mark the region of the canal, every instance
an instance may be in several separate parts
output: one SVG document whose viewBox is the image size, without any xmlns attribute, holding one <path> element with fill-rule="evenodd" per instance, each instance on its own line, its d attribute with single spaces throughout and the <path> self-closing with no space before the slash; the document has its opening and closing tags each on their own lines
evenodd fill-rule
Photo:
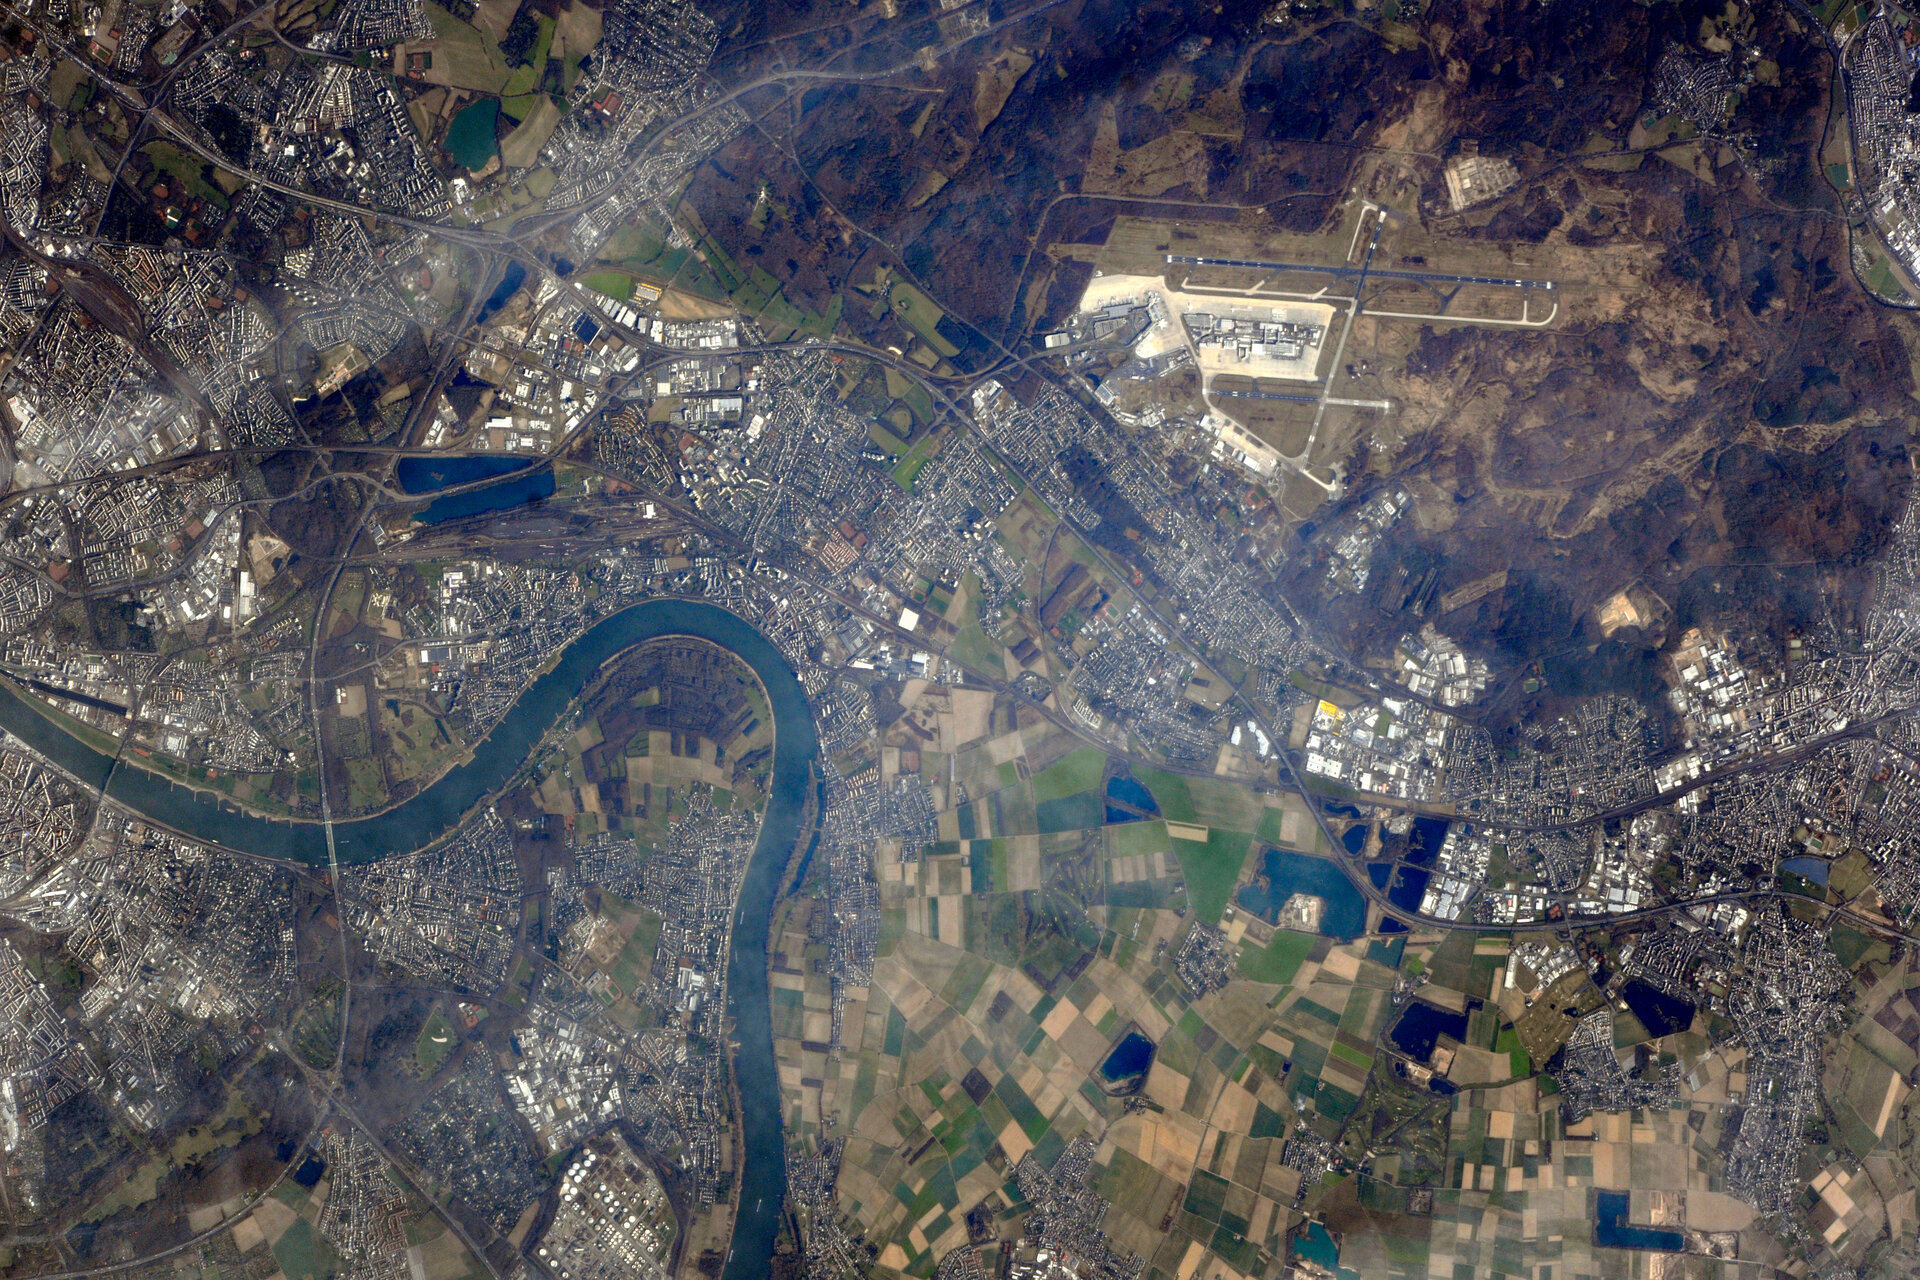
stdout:
<svg viewBox="0 0 1920 1280">
<path fill-rule="evenodd" d="M 767 693 L 774 719 L 774 758 L 765 817 L 736 905 L 728 976 L 729 1008 L 735 1022 L 734 1074 L 741 1102 L 744 1167 L 736 1183 L 738 1214 L 724 1280 L 759 1280 L 769 1274 L 786 1189 L 778 1080 L 771 1035 L 766 953 L 771 911 L 787 857 L 799 839 L 818 743 L 809 706 L 794 671 L 772 643 L 739 616 L 711 604 L 685 600 L 655 600 L 629 607 L 592 626 L 567 648 L 553 667 L 532 682 L 470 757 L 426 790 L 381 815 L 333 824 L 339 861 L 363 864 L 422 848 L 452 829 L 471 809 L 514 779 L 534 749 L 606 662 L 634 645 L 668 635 L 698 636 L 731 651 L 755 671 Z M 67 732 L 6 686 L 0 686 L 0 726 L 111 799 L 159 824 L 235 850 L 316 865 L 327 863 L 325 832 L 319 823 L 263 819 L 140 768 L 121 765 Z"/>
</svg>

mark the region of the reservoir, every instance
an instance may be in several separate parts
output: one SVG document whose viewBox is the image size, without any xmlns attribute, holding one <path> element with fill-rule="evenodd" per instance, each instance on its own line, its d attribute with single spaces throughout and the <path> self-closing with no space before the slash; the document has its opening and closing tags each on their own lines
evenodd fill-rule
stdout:
<svg viewBox="0 0 1920 1280">
<path fill-rule="evenodd" d="M 1115 1088 L 1126 1084 L 1126 1091 L 1130 1091 L 1142 1082 L 1154 1056 L 1155 1044 L 1137 1030 L 1128 1033 L 1111 1052 L 1098 1070 L 1109 1091 L 1120 1091 Z"/>
<path fill-rule="evenodd" d="M 1411 866 L 1402 866 L 1398 880 L 1388 894 L 1389 902 L 1405 911 L 1414 912 L 1419 911 L 1430 876 L 1429 871 Z"/>
<path fill-rule="evenodd" d="M 1630 1226 L 1627 1221 L 1630 1212 L 1631 1192 L 1598 1191 L 1594 1235 L 1594 1244 L 1604 1247 L 1678 1252 L 1685 1248 L 1685 1237 L 1681 1231 L 1652 1227 Z"/>
<path fill-rule="evenodd" d="M 1409 850 L 1406 860 L 1417 865 L 1430 866 L 1443 845 L 1449 826 L 1447 820 L 1425 816 L 1413 819 Z"/>
<path fill-rule="evenodd" d="M 520 288 L 525 279 L 526 267 L 517 260 L 508 263 L 503 272 L 501 280 L 486 300 L 476 318 L 476 323 L 484 322 L 503 307 Z"/>
<path fill-rule="evenodd" d="M 1348 940 L 1365 932 L 1366 901 L 1338 865 L 1325 859 L 1268 846 L 1264 851 L 1261 870 L 1268 882 L 1264 888 L 1256 884 L 1243 888 L 1237 896 L 1237 903 L 1272 923 L 1277 922 L 1282 908 L 1294 893 L 1319 895 L 1327 904 L 1320 931 L 1324 935 Z"/>
<path fill-rule="evenodd" d="M 437 498 L 412 518 L 419 523 L 435 524 L 495 511 L 509 510 L 541 500 L 555 493 L 556 481 L 551 468 L 543 467 L 534 471 L 524 471 L 510 479 L 478 488 Z"/>
<path fill-rule="evenodd" d="M 408 494 L 424 494 L 481 483 L 480 488 L 440 497 L 413 516 L 416 521 L 432 524 L 518 507 L 551 496 L 557 484 L 550 468 L 533 469 L 532 459 L 495 456 L 453 456 L 445 457 L 405 457 L 399 462 L 394 475 Z M 494 485 L 482 483 L 504 477 L 515 477 Z"/>
<path fill-rule="evenodd" d="M 1409 1057 L 1423 1064 L 1429 1061 L 1439 1038 L 1444 1035 L 1459 1041 L 1464 1040 L 1470 1019 L 1463 1013 L 1453 1013 L 1416 999 L 1406 1009 L 1389 1033 L 1389 1040 Z"/>
<path fill-rule="evenodd" d="M 526 469 L 533 460 L 510 457 L 469 455 L 465 456 L 411 456 L 402 458 L 396 466 L 395 475 L 403 490 L 410 495 L 425 494 L 496 478 Z"/>
<path fill-rule="evenodd" d="M 1359 1272 L 1338 1265 L 1340 1249 L 1323 1223 L 1317 1222 L 1308 1223 L 1305 1231 L 1291 1241 L 1293 1253 L 1314 1263 L 1340 1280 L 1359 1280 Z"/>
<path fill-rule="evenodd" d="M 729 650 L 753 669 L 767 692 L 774 720 L 774 756 L 765 818 L 737 900 L 727 986 L 738 1044 L 733 1066 L 741 1100 L 744 1167 L 736 1183 L 739 1209 L 724 1280 L 756 1280 L 769 1274 L 786 1189 L 780 1101 L 771 1030 L 766 951 L 771 910 L 787 856 L 798 841 L 818 743 L 809 706 L 794 671 L 774 645 L 742 618 L 713 604 L 666 598 L 633 605 L 586 629 L 548 672 L 532 682 L 469 759 L 409 800 L 374 817 L 332 825 L 340 863 L 364 863 L 422 848 L 450 830 L 470 810 L 514 779 L 539 741 L 608 660 L 644 641 L 670 635 L 698 636 Z M 215 802 L 215 797 L 115 761 L 68 733 L 6 686 L 0 684 L 0 725 L 87 784 L 157 824 L 250 853 L 325 866 L 329 858 L 321 824 L 264 819 Z"/>
<path fill-rule="evenodd" d="M 1694 1017 L 1696 1007 L 1686 1000 L 1666 994 L 1641 979 L 1636 978 L 1626 983 L 1621 991 L 1622 998 L 1636 1017 L 1651 1034 L 1658 1037 L 1689 1029 Z"/>
<path fill-rule="evenodd" d="M 499 107 L 498 99 L 484 97 L 476 100 L 455 115 L 446 134 L 445 149 L 456 163 L 471 170 L 479 170 L 496 154 L 495 131 Z"/>
<path fill-rule="evenodd" d="M 1160 811 L 1152 795 L 1144 785 L 1131 776 L 1115 776 L 1108 781 L 1105 792 L 1107 803 L 1105 809 L 1105 823 L 1116 824 L 1140 820 L 1146 817 L 1157 816 Z"/>
<path fill-rule="evenodd" d="M 1800 856 L 1784 860 L 1779 867 L 1780 871 L 1795 874 L 1823 887 L 1827 885 L 1831 866 L 1825 859 L 1813 856 Z"/>
</svg>

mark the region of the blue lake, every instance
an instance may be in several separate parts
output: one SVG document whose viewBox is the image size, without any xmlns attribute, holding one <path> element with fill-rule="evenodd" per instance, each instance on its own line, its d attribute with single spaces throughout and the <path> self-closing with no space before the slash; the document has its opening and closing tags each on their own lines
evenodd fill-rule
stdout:
<svg viewBox="0 0 1920 1280">
<path fill-rule="evenodd" d="M 556 483 L 551 469 L 543 467 L 536 471 L 528 471 L 502 482 L 438 498 L 413 517 L 416 521 L 432 524 L 469 517 L 493 511 L 509 510 L 544 499 L 555 493 Z"/>
<path fill-rule="evenodd" d="M 532 465 L 533 459 L 507 457 L 462 455 L 458 456 L 412 456 L 401 459 L 396 468 L 396 479 L 407 494 L 425 494 L 495 478 L 523 470 Z"/>
<path fill-rule="evenodd" d="M 1659 1228 L 1627 1225 L 1630 1209 L 1630 1192 L 1598 1191 L 1594 1236 L 1595 1244 L 1602 1247 L 1679 1252 L 1685 1248 L 1685 1238 L 1683 1232 Z"/>
<path fill-rule="evenodd" d="M 1813 856 L 1801 856 L 1785 860 L 1780 865 L 1778 870 L 1795 874 L 1822 886 L 1827 885 L 1831 865 L 1824 859 Z"/>
<path fill-rule="evenodd" d="M 1137 1031 L 1132 1031 L 1114 1048 L 1098 1070 L 1108 1084 L 1117 1084 L 1142 1074 L 1150 1067 L 1155 1050 L 1154 1043 Z"/>
<path fill-rule="evenodd" d="M 1131 776 L 1116 776 L 1108 780 L 1105 791 L 1107 802 L 1104 813 L 1105 824 L 1112 825 L 1143 820 L 1160 812 L 1156 801 L 1144 785 Z"/>
<path fill-rule="evenodd" d="M 1388 892 L 1389 901 L 1395 906 L 1407 911 L 1418 911 L 1431 875 L 1428 871 L 1416 867 L 1402 866 L 1397 882 Z"/>
<path fill-rule="evenodd" d="M 457 164 L 472 170 L 483 168 L 497 152 L 495 133 L 500 104 L 496 98 L 486 97 L 477 99 L 454 116 L 445 138 L 445 149 Z"/>
<path fill-rule="evenodd" d="M 502 278 L 485 302 L 476 318 L 476 323 L 483 323 L 504 306 L 520 288 L 525 279 L 526 267 L 517 260 L 509 263 L 504 270 Z"/>
<path fill-rule="evenodd" d="M 1320 932 L 1327 936 L 1346 939 L 1356 937 L 1365 931 L 1366 901 L 1338 865 L 1325 859 L 1270 847 L 1263 854 L 1261 869 L 1267 880 L 1267 886 L 1249 885 L 1241 890 L 1235 901 L 1270 922 L 1277 922 L 1282 908 L 1295 892 L 1320 896 L 1327 903 Z"/>
<path fill-rule="evenodd" d="M 1409 1004 L 1389 1033 L 1389 1040 L 1409 1057 L 1424 1064 L 1430 1059 L 1438 1039 L 1443 1035 L 1462 1040 L 1466 1034 L 1469 1020 L 1467 1015 L 1444 1010 L 1419 999 Z"/>
<path fill-rule="evenodd" d="M 1450 824 L 1444 819 L 1429 817 L 1417 817 L 1413 820 L 1409 851 L 1406 860 L 1423 866 L 1431 864 L 1443 844 Z"/>
<path fill-rule="evenodd" d="M 1341 844 L 1349 854 L 1360 854 L 1365 847 L 1369 829 L 1365 824 L 1358 824 L 1350 827 L 1341 837 Z"/>
<path fill-rule="evenodd" d="M 1626 983 L 1621 991 L 1622 998 L 1639 1021 L 1656 1037 L 1687 1030 L 1695 1016 L 1695 1006 L 1687 1000 L 1666 994 L 1643 980 L 1636 978 Z"/>
<path fill-rule="evenodd" d="M 1308 1224 L 1306 1231 L 1292 1241 L 1292 1247 L 1295 1254 L 1334 1274 L 1340 1280 L 1361 1280 L 1359 1273 L 1352 1269 L 1338 1266 L 1339 1247 L 1322 1223 L 1313 1222 Z"/>
</svg>

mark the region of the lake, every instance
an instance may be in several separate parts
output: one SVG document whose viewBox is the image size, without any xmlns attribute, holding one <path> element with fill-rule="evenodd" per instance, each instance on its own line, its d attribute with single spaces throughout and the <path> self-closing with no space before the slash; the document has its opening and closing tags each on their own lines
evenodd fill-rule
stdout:
<svg viewBox="0 0 1920 1280">
<path fill-rule="evenodd" d="M 543 467 L 537 470 L 524 472 L 501 482 L 437 498 L 412 517 L 417 523 L 436 524 L 496 511 L 510 510 L 548 498 L 556 491 L 556 480 L 550 467 Z"/>
<path fill-rule="evenodd" d="M 408 494 L 425 494 L 477 484 L 481 487 L 435 499 L 413 517 L 414 521 L 433 524 L 519 507 L 550 497 L 557 487 L 551 467 L 534 468 L 534 459 L 508 457 L 463 455 L 402 458 L 396 469 L 396 479 Z M 480 483 L 501 477 L 515 477 L 496 484 Z"/>
<path fill-rule="evenodd" d="M 1336 1276 L 1338 1280 L 1360 1280 L 1359 1272 L 1338 1265 L 1340 1249 L 1324 1225 L 1318 1221 L 1307 1224 L 1306 1230 L 1292 1241 L 1293 1252 Z"/>
<path fill-rule="evenodd" d="M 534 459 L 480 455 L 412 456 L 402 458 L 396 466 L 395 477 L 407 495 L 421 495 L 496 478 L 526 469 L 533 464 Z"/>
<path fill-rule="evenodd" d="M 1099 1068 L 1099 1073 L 1109 1087 L 1132 1081 L 1135 1087 L 1150 1067 L 1155 1051 L 1155 1043 L 1136 1030 L 1128 1033 L 1114 1048 Z"/>
<path fill-rule="evenodd" d="M 1450 825 L 1448 820 L 1424 816 L 1413 819 L 1409 850 L 1405 860 L 1423 866 L 1431 865 L 1443 844 Z"/>
<path fill-rule="evenodd" d="M 736 906 L 729 963 L 729 1010 L 736 1022 L 734 1077 L 740 1092 L 743 1149 L 749 1154 L 736 1183 L 739 1211 L 723 1280 L 759 1280 L 769 1274 L 786 1190 L 782 1117 L 771 1031 L 766 949 L 772 906 L 788 855 L 798 842 L 818 744 L 809 704 L 793 670 L 775 646 L 744 619 L 715 605 L 690 600 L 651 600 L 613 614 L 581 633 L 550 670 L 529 684 L 490 735 L 477 744 L 469 758 L 426 790 L 377 816 L 333 824 L 340 863 L 365 863 L 425 847 L 516 777 L 541 739 L 609 659 L 644 641 L 670 635 L 694 635 L 726 648 L 752 668 L 767 692 L 774 721 L 774 755 L 765 815 Z M 325 866 L 328 860 L 325 832 L 319 823 L 276 820 L 248 814 L 216 798 L 99 753 L 0 684 L 0 725 L 88 785 L 153 822 L 208 842 L 273 857 Z"/>
<path fill-rule="evenodd" d="M 1305 893 L 1321 897 L 1327 903 L 1320 930 L 1326 936 L 1349 939 L 1365 933 L 1366 901 L 1339 866 L 1328 860 L 1268 846 L 1263 855 L 1261 870 L 1268 882 L 1266 886 L 1248 885 L 1239 892 L 1235 901 L 1270 922 L 1277 922 L 1282 908 L 1294 893 Z"/>
<path fill-rule="evenodd" d="M 1439 1038 L 1444 1035 L 1459 1041 L 1464 1040 L 1470 1022 L 1466 1014 L 1447 1011 L 1419 999 L 1411 1002 L 1389 1032 L 1389 1040 L 1407 1056 L 1423 1064 L 1429 1061 Z"/>
<path fill-rule="evenodd" d="M 1406 911 L 1415 912 L 1419 911 L 1430 876 L 1428 871 L 1413 866 L 1403 866 L 1400 870 L 1398 880 L 1388 892 L 1388 899 L 1395 906 Z"/>
<path fill-rule="evenodd" d="M 1630 1209 L 1630 1192 L 1598 1191 L 1594 1235 L 1595 1244 L 1602 1247 L 1679 1252 L 1685 1248 L 1685 1235 L 1677 1230 L 1627 1225 Z"/>
<path fill-rule="evenodd" d="M 1695 1005 L 1684 999 L 1668 995 L 1637 977 L 1627 982 L 1621 990 L 1622 998 L 1634 1015 L 1652 1035 L 1658 1037 L 1688 1030 L 1695 1016 Z"/>
<path fill-rule="evenodd" d="M 482 169 L 497 152 L 495 133 L 500 104 L 496 98 L 483 97 L 477 99 L 455 115 L 446 134 L 445 149 L 456 163 L 471 170 Z"/>
<path fill-rule="evenodd" d="M 1105 822 L 1110 825 L 1142 820 L 1159 814 L 1158 805 L 1146 787 L 1132 776 L 1120 775 L 1109 779 L 1105 791 Z"/>
<path fill-rule="evenodd" d="M 1795 874 L 1823 887 L 1827 885 L 1832 864 L 1823 858 L 1812 856 L 1800 856 L 1784 860 L 1779 867 L 1780 871 Z"/>
<path fill-rule="evenodd" d="M 483 323 L 503 307 L 518 291 L 525 280 L 526 270 L 525 265 L 516 260 L 508 263 L 503 272 L 501 279 L 484 303 L 476 318 L 476 323 Z"/>
</svg>

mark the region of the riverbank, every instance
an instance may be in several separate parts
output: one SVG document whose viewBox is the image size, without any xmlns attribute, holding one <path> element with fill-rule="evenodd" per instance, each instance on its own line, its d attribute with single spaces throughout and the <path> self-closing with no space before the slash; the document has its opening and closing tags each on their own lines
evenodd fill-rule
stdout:
<svg viewBox="0 0 1920 1280">
<path fill-rule="evenodd" d="M 728 1006 L 736 1031 L 733 1072 L 742 1160 L 736 1179 L 736 1217 L 724 1280 L 763 1280 L 769 1273 L 786 1191 L 782 1114 L 772 1038 L 767 946 L 773 904 L 802 832 L 819 746 L 811 710 L 797 676 L 776 647 L 741 617 L 717 606 L 698 601 L 658 600 L 631 606 L 588 628 L 525 691 L 469 758 L 415 797 L 376 817 L 332 825 L 340 863 L 368 863 L 431 845 L 518 775 L 528 756 L 600 675 L 607 661 L 646 641 L 679 635 L 705 640 L 731 652 L 749 667 L 766 695 L 775 733 L 766 809 L 734 910 L 728 961 Z M 0 685 L 0 726 L 112 801 L 185 836 L 252 854 L 322 866 L 328 862 L 326 831 L 322 824 L 279 821 L 226 809 L 147 771 L 128 767 L 70 734 L 11 691 Z"/>
</svg>

